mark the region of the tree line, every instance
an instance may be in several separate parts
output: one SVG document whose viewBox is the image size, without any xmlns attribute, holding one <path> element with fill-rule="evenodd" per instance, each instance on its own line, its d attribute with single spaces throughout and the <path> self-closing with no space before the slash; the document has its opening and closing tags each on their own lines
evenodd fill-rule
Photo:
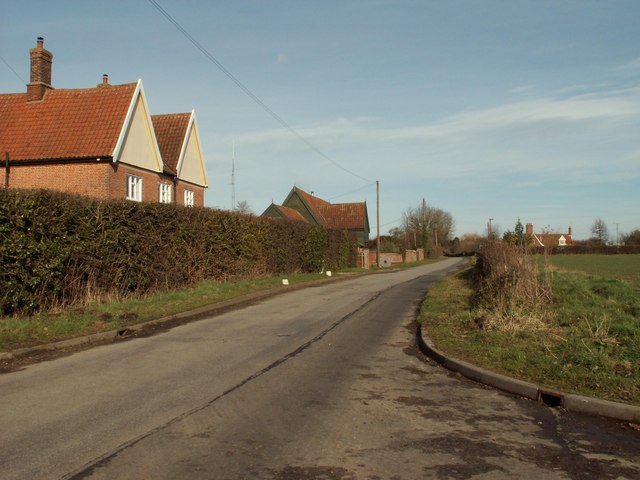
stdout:
<svg viewBox="0 0 640 480">
<path fill-rule="evenodd" d="M 635 229 L 628 233 L 619 234 L 617 230 L 615 238 L 610 235 L 608 227 L 606 223 L 602 218 L 597 217 L 592 225 L 591 230 L 592 236 L 586 241 L 590 244 L 605 245 L 611 245 L 636 246 L 640 245 L 640 229 Z"/>
</svg>

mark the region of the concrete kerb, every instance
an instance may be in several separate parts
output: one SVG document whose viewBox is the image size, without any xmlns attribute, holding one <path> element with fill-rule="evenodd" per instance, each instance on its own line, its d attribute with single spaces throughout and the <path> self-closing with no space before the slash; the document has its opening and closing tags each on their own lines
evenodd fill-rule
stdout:
<svg viewBox="0 0 640 480">
<path fill-rule="evenodd" d="M 422 331 L 421 325 L 419 324 L 416 339 L 420 350 L 426 355 L 449 370 L 456 372 L 470 379 L 501 390 L 513 394 L 555 407 L 562 407 L 568 411 L 597 415 L 628 422 L 640 422 L 640 407 L 626 404 L 573 394 L 568 394 L 541 387 L 535 384 L 516 379 L 493 372 L 463 361 L 447 357 L 444 353 L 436 349 L 432 342 Z"/>
</svg>

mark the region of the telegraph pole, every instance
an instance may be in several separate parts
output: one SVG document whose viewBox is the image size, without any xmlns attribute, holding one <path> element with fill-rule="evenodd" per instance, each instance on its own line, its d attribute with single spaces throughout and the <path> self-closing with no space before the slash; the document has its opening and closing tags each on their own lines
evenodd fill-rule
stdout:
<svg viewBox="0 0 640 480">
<path fill-rule="evenodd" d="M 424 255 L 426 259 L 427 251 L 427 240 L 428 232 L 427 234 L 426 215 L 426 201 L 423 197 L 422 204 L 422 242 L 421 240 Z M 416 253 L 417 251 L 417 245 L 416 247 Z"/>
<path fill-rule="evenodd" d="M 380 181 L 376 180 L 376 213 L 377 233 L 376 256 L 376 263 L 378 268 L 380 268 L 380 218 L 379 195 L 379 182 Z"/>
</svg>

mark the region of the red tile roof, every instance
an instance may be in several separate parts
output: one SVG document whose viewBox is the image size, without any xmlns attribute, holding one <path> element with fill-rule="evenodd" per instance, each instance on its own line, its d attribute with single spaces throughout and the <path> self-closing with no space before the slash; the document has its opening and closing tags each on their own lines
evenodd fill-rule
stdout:
<svg viewBox="0 0 640 480">
<path fill-rule="evenodd" d="M 365 228 L 365 205 L 364 201 L 359 203 L 351 203 L 333 204 L 328 212 L 323 214 L 333 229 L 361 229 Z"/>
<path fill-rule="evenodd" d="M 565 245 L 569 245 L 573 244 L 573 240 L 571 235 L 567 233 L 563 234 L 557 233 L 541 233 L 533 235 L 541 246 L 556 246 L 560 245 L 560 238 L 564 237 L 565 241 Z"/>
<path fill-rule="evenodd" d="M 6 151 L 12 160 L 68 159 L 94 157 L 109 157 L 113 154 L 137 85 L 137 83 L 84 89 L 53 89 L 46 92 L 43 100 L 28 102 L 26 93 L 10 94 L 0 94 L 0 151 L 3 158 Z"/>
<path fill-rule="evenodd" d="M 295 186 L 294 189 L 312 210 L 313 214 L 322 226 L 328 226 L 328 222 L 324 215 L 324 213 L 330 209 L 331 205 L 330 203 L 306 192 Z"/>
<path fill-rule="evenodd" d="M 295 190 L 313 211 L 314 214 L 320 223 L 327 228 L 334 229 L 354 229 L 361 230 L 365 229 L 366 219 L 367 215 L 366 210 L 366 206 L 365 202 L 333 204 L 310 194 L 296 187 Z"/>
<path fill-rule="evenodd" d="M 151 117 L 159 148 L 164 164 L 164 170 L 176 174 L 180 155 L 185 138 L 191 116 L 191 113 L 179 113 L 177 114 L 153 115 Z"/>
<path fill-rule="evenodd" d="M 300 222 L 308 223 L 307 219 L 299 212 L 292 208 L 277 205 L 273 205 L 284 217 L 290 220 L 297 221 L 302 221 Z"/>
</svg>

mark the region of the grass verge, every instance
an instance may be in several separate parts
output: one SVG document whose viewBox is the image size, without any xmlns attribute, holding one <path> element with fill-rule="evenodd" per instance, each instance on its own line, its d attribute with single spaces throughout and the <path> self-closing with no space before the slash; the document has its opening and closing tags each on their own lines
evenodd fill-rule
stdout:
<svg viewBox="0 0 640 480">
<path fill-rule="evenodd" d="M 282 283 L 283 276 L 233 282 L 202 282 L 195 287 L 183 290 L 157 293 L 142 298 L 119 301 L 94 303 L 84 308 L 78 308 L 52 313 L 47 313 L 26 317 L 5 317 L 0 320 L 0 351 L 7 351 L 24 347 L 29 347 L 95 333 L 110 331 L 217 303 L 251 293 L 276 288 L 283 288 Z M 296 274 L 286 276 L 290 285 L 327 279 L 324 275 L 316 274 Z"/>
<path fill-rule="evenodd" d="M 70 309 L 58 312 L 40 314 L 27 317 L 8 317 L 0 318 L 0 352 L 26 347 L 31 347 L 90 334 L 112 331 L 133 325 L 214 304 L 255 292 L 273 289 L 283 289 L 282 279 L 286 277 L 291 285 L 330 280 L 327 276 L 315 273 L 276 276 L 267 278 L 232 282 L 217 282 L 205 281 L 192 288 L 177 291 L 161 292 L 141 298 L 107 302 L 96 302 L 86 307 Z M 398 269 L 433 263 L 439 260 L 426 260 L 426 261 L 397 265 Z M 363 274 L 362 269 L 347 269 L 334 275 Z"/>
<path fill-rule="evenodd" d="M 497 372 L 563 391 L 640 405 L 640 302 L 637 298 L 635 287 L 626 281 L 581 273 L 556 271 L 553 276 L 554 300 L 538 316 L 545 319 L 542 325 L 537 321 L 536 328 L 511 331 L 502 331 L 483 328 L 481 313 L 475 309 L 473 303 L 474 291 L 470 268 L 454 276 L 443 279 L 431 288 L 422 306 L 420 319 L 426 333 L 438 348 L 449 355 Z"/>
</svg>

